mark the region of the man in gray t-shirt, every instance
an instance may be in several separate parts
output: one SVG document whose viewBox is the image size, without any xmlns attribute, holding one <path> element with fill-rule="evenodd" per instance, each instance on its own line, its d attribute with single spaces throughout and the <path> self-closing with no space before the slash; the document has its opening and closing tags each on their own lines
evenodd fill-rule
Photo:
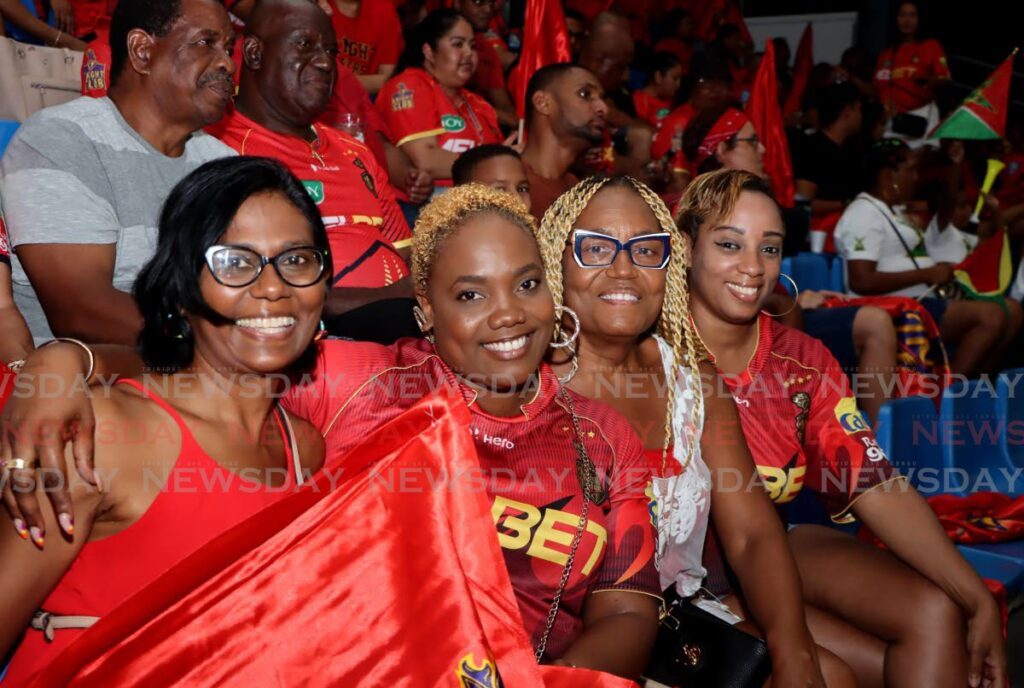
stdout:
<svg viewBox="0 0 1024 688">
<path fill-rule="evenodd" d="M 70 336 L 93 342 L 135 343 L 142 323 L 130 293 L 136 275 L 155 251 L 157 227 L 163 202 L 175 184 L 204 162 L 236 153 L 200 129 L 220 119 L 233 93 L 231 49 L 233 37 L 226 10 L 218 0 L 168 0 L 166 7 L 145 11 L 154 5 L 136 0 L 120 0 L 113 17 L 110 36 L 112 51 L 110 98 L 82 98 L 60 106 L 45 109 L 28 119 L 13 138 L 0 164 L 0 187 L 12 246 L 17 252 L 12 263 L 15 298 L 37 342 L 56 336 Z"/>
</svg>

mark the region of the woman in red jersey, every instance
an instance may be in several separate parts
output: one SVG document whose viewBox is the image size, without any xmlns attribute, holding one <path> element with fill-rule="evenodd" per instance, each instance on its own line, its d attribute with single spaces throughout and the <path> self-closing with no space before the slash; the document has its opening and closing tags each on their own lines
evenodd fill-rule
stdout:
<svg viewBox="0 0 1024 688">
<path fill-rule="evenodd" d="M 477 56 L 473 28 L 461 14 L 451 9 L 441 9 L 431 13 L 415 27 L 393 76 L 386 83 L 377 97 L 376 104 L 389 128 L 393 143 L 407 153 L 417 168 L 428 171 L 439 186 L 451 186 L 451 166 L 461 153 L 478 145 L 503 142 L 495 109 L 485 100 L 465 88 L 477 70 Z"/>
<path fill-rule="evenodd" d="M 768 493 L 778 505 L 790 501 L 805 483 L 824 499 L 835 521 L 858 517 L 888 546 L 887 552 L 825 527 L 803 525 L 790 531 L 790 542 L 799 568 L 805 602 L 817 611 L 807 617 L 815 641 L 839 655 L 854 669 L 861 685 L 971 686 L 1004 684 L 1006 662 L 998 609 L 989 591 L 948 539 L 928 505 L 890 465 L 859 410 L 836 360 L 821 343 L 760 313 L 779 276 L 784 226 L 767 182 L 745 171 L 721 170 L 697 177 L 680 203 L 680 228 L 692 238 L 691 313 L 704 349 L 726 381 L 737 404 L 742 428 Z"/>
<path fill-rule="evenodd" d="M 535 223 L 520 202 L 509 194 L 477 185 L 465 185 L 436 198 L 421 214 L 414 236 L 412 266 L 421 322 L 428 339 L 403 339 L 393 345 L 324 340 L 313 378 L 288 392 L 283 404 L 321 429 L 327 446 L 327 469 L 346 469 L 345 454 L 372 432 L 442 385 L 456 390 L 466 403 L 497 533 L 524 625 L 540 661 L 598 669 L 630 678 L 640 675 L 655 637 L 660 590 L 654 563 L 655 535 L 645 491 L 652 475 L 635 432 L 613 409 L 564 389 L 543 360 L 551 345 L 562 343 L 570 332 L 555 334 L 555 310 L 534 235 Z M 46 418 L 68 417 L 65 406 L 47 405 Z M 112 372 L 100 351 L 96 368 L 104 375 Z M 46 362 L 48 351 L 33 360 Z"/>
<path fill-rule="evenodd" d="M 231 158 L 202 165 L 173 189 L 161 218 L 158 250 L 137 281 L 134 295 L 144 319 L 140 352 L 154 373 L 122 380 L 93 397 L 96 424 L 95 465 L 102 489 L 76 478 L 71 484 L 77 522 L 66 515 L 27 527 L 23 522 L 0 532 L 0 606 L 5 610 L 0 630 L 0 657 L 20 642 L 5 680 L 11 685 L 23 685 L 91 625 L 211 539 L 290 492 L 323 463 L 323 442 L 308 424 L 285 413 L 275 402 L 283 375 L 299 371 L 313 359 L 310 347 L 326 294 L 325 279 L 330 273 L 327 237 L 317 209 L 299 181 L 277 163 L 263 158 Z M 22 464 L 7 451 L 5 478 Z M 40 370 L 30 362 L 22 372 L 28 384 Z M 36 548 L 22 544 L 18 536 L 34 541 Z"/>
<path fill-rule="evenodd" d="M 553 204 L 541 223 L 541 241 L 556 303 L 563 303 L 578 314 L 581 334 L 570 358 L 558 354 L 555 366 L 571 390 L 613 406 L 625 416 L 640 435 L 651 466 L 660 467 L 650 489 L 657 500 L 658 556 L 661 584 L 700 607 L 715 611 L 735 623 L 742 620 L 701 590 L 715 594 L 729 591 L 727 582 L 708 579 L 702 560 L 710 520 L 740 582 L 751 620 L 740 627 L 768 637 L 775 685 L 854 685 L 852 673 L 835 655 L 815 647 L 805 620 L 796 569 L 780 520 L 763 490 L 735 489 L 736 485 L 756 484 L 756 470 L 739 429 L 735 406 L 729 394 L 718 393 L 717 379 L 712 365 L 699 361 L 699 352 L 689 312 L 685 272 L 688 261 L 687 244 L 662 201 L 644 185 L 626 176 L 607 179 L 591 178 L 576 185 Z"/>
<path fill-rule="evenodd" d="M 920 108 L 934 100 L 934 89 L 938 84 L 951 78 L 943 47 L 935 40 L 920 40 L 919 35 L 919 3 L 915 1 L 899 2 L 896 20 L 897 38 L 892 45 L 884 50 L 879 57 L 874 78 L 879 97 L 889 116 Z"/>
</svg>

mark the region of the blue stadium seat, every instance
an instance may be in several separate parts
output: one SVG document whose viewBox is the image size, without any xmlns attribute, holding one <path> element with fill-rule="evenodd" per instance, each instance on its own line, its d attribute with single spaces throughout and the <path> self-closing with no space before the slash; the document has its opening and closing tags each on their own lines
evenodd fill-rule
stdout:
<svg viewBox="0 0 1024 688">
<path fill-rule="evenodd" d="M 1024 566 L 1007 558 L 992 554 L 983 548 L 992 547 L 992 545 L 958 545 L 958 550 L 981 577 L 999 581 L 1006 589 L 1009 598 L 1018 593 L 1024 588 Z"/>
<path fill-rule="evenodd" d="M 19 127 L 21 123 L 11 120 L 0 120 L 0 156 L 2 156 L 7 145 Z"/>
<path fill-rule="evenodd" d="M 999 445 L 1004 455 L 1013 466 L 1024 468 L 1024 368 L 1005 370 L 997 378 L 996 416 L 999 422 Z"/>
<path fill-rule="evenodd" d="M 955 479 L 969 478 L 968 491 L 992 491 L 1015 495 L 1024 492 L 1024 469 L 1014 467 L 1002 451 L 999 441 L 999 427 L 1001 423 L 996 410 L 996 386 L 989 378 L 951 384 L 943 393 L 940 414 L 942 433 L 941 442 L 945 465 L 958 469 Z"/>
<path fill-rule="evenodd" d="M 945 490 L 946 460 L 941 447 L 941 429 L 934 402 L 922 395 L 888 400 L 880 409 L 876 434 L 879 444 L 890 460 L 924 496 L 949 493 L 963 496 L 962 492 Z"/>
<path fill-rule="evenodd" d="M 806 252 L 802 252 L 791 258 L 791 272 L 786 273 L 794 279 L 801 290 L 822 290 L 830 288 L 830 279 L 829 260 L 825 255 Z"/>
<path fill-rule="evenodd" d="M 830 280 L 829 289 L 841 293 L 848 292 L 845 277 L 845 261 L 841 256 L 837 255 L 833 258 L 830 270 Z"/>
<path fill-rule="evenodd" d="M 793 261 L 793 257 L 786 257 L 782 259 L 780 270 L 782 274 L 793 276 L 794 266 Z M 787 292 L 791 296 L 795 296 L 792 285 L 787 279 L 780 278 L 779 283 L 783 285 Z"/>
</svg>

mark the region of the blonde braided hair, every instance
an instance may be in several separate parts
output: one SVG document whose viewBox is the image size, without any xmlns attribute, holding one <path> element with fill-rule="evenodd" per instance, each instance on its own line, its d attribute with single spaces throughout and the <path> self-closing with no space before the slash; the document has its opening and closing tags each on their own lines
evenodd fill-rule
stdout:
<svg viewBox="0 0 1024 688">
<path fill-rule="evenodd" d="M 418 293 L 425 294 L 434 263 L 444 243 L 470 218 L 483 213 L 493 213 L 517 225 L 533 237 L 538 237 L 535 220 L 517 196 L 479 184 L 471 183 L 453 188 L 431 201 L 420 213 L 413 234 L 410 259 L 414 288 Z"/>
<path fill-rule="evenodd" d="M 642 182 L 627 176 L 612 177 L 591 177 L 583 180 L 557 198 L 542 217 L 539 233 L 539 243 L 549 287 L 557 307 L 564 305 L 564 278 L 562 270 L 563 254 L 575 223 L 594 195 L 607 185 L 631 189 L 641 197 L 654 214 L 662 231 L 670 234 L 670 247 L 673 257 L 667 265 L 665 298 L 657 323 L 657 332 L 671 348 L 673 361 L 667 377 L 669 381 L 664 443 L 662 449 L 662 471 L 664 475 L 668 451 L 673 439 L 673 418 L 676 399 L 676 380 L 685 365 L 693 383 L 695 408 L 692 419 L 702 416 L 703 401 L 696 335 L 689 314 L 689 298 L 686 271 L 690 261 L 689 244 L 677 227 L 662 199 Z M 689 464 L 696 449 L 695 442 L 691 442 L 683 466 L 684 471 Z"/>
</svg>

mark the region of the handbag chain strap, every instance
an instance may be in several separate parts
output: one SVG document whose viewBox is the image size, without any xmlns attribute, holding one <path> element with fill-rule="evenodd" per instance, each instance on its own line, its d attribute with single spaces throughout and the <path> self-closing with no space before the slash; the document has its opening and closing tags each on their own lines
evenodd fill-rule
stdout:
<svg viewBox="0 0 1024 688">
<path fill-rule="evenodd" d="M 548 613 L 545 629 L 535 650 L 535 660 L 539 663 L 544 655 L 549 638 L 554 626 L 561 600 L 567 586 L 576 555 L 588 521 L 590 501 L 599 504 L 606 498 L 606 492 L 601 485 L 595 467 L 586 450 L 580 425 L 570 396 L 562 386 L 560 393 L 567 406 L 572 422 L 575 437 L 573 442 L 577 455 L 577 477 L 584 495 L 583 504 L 578 523 L 570 547 L 570 551 Z"/>
</svg>

